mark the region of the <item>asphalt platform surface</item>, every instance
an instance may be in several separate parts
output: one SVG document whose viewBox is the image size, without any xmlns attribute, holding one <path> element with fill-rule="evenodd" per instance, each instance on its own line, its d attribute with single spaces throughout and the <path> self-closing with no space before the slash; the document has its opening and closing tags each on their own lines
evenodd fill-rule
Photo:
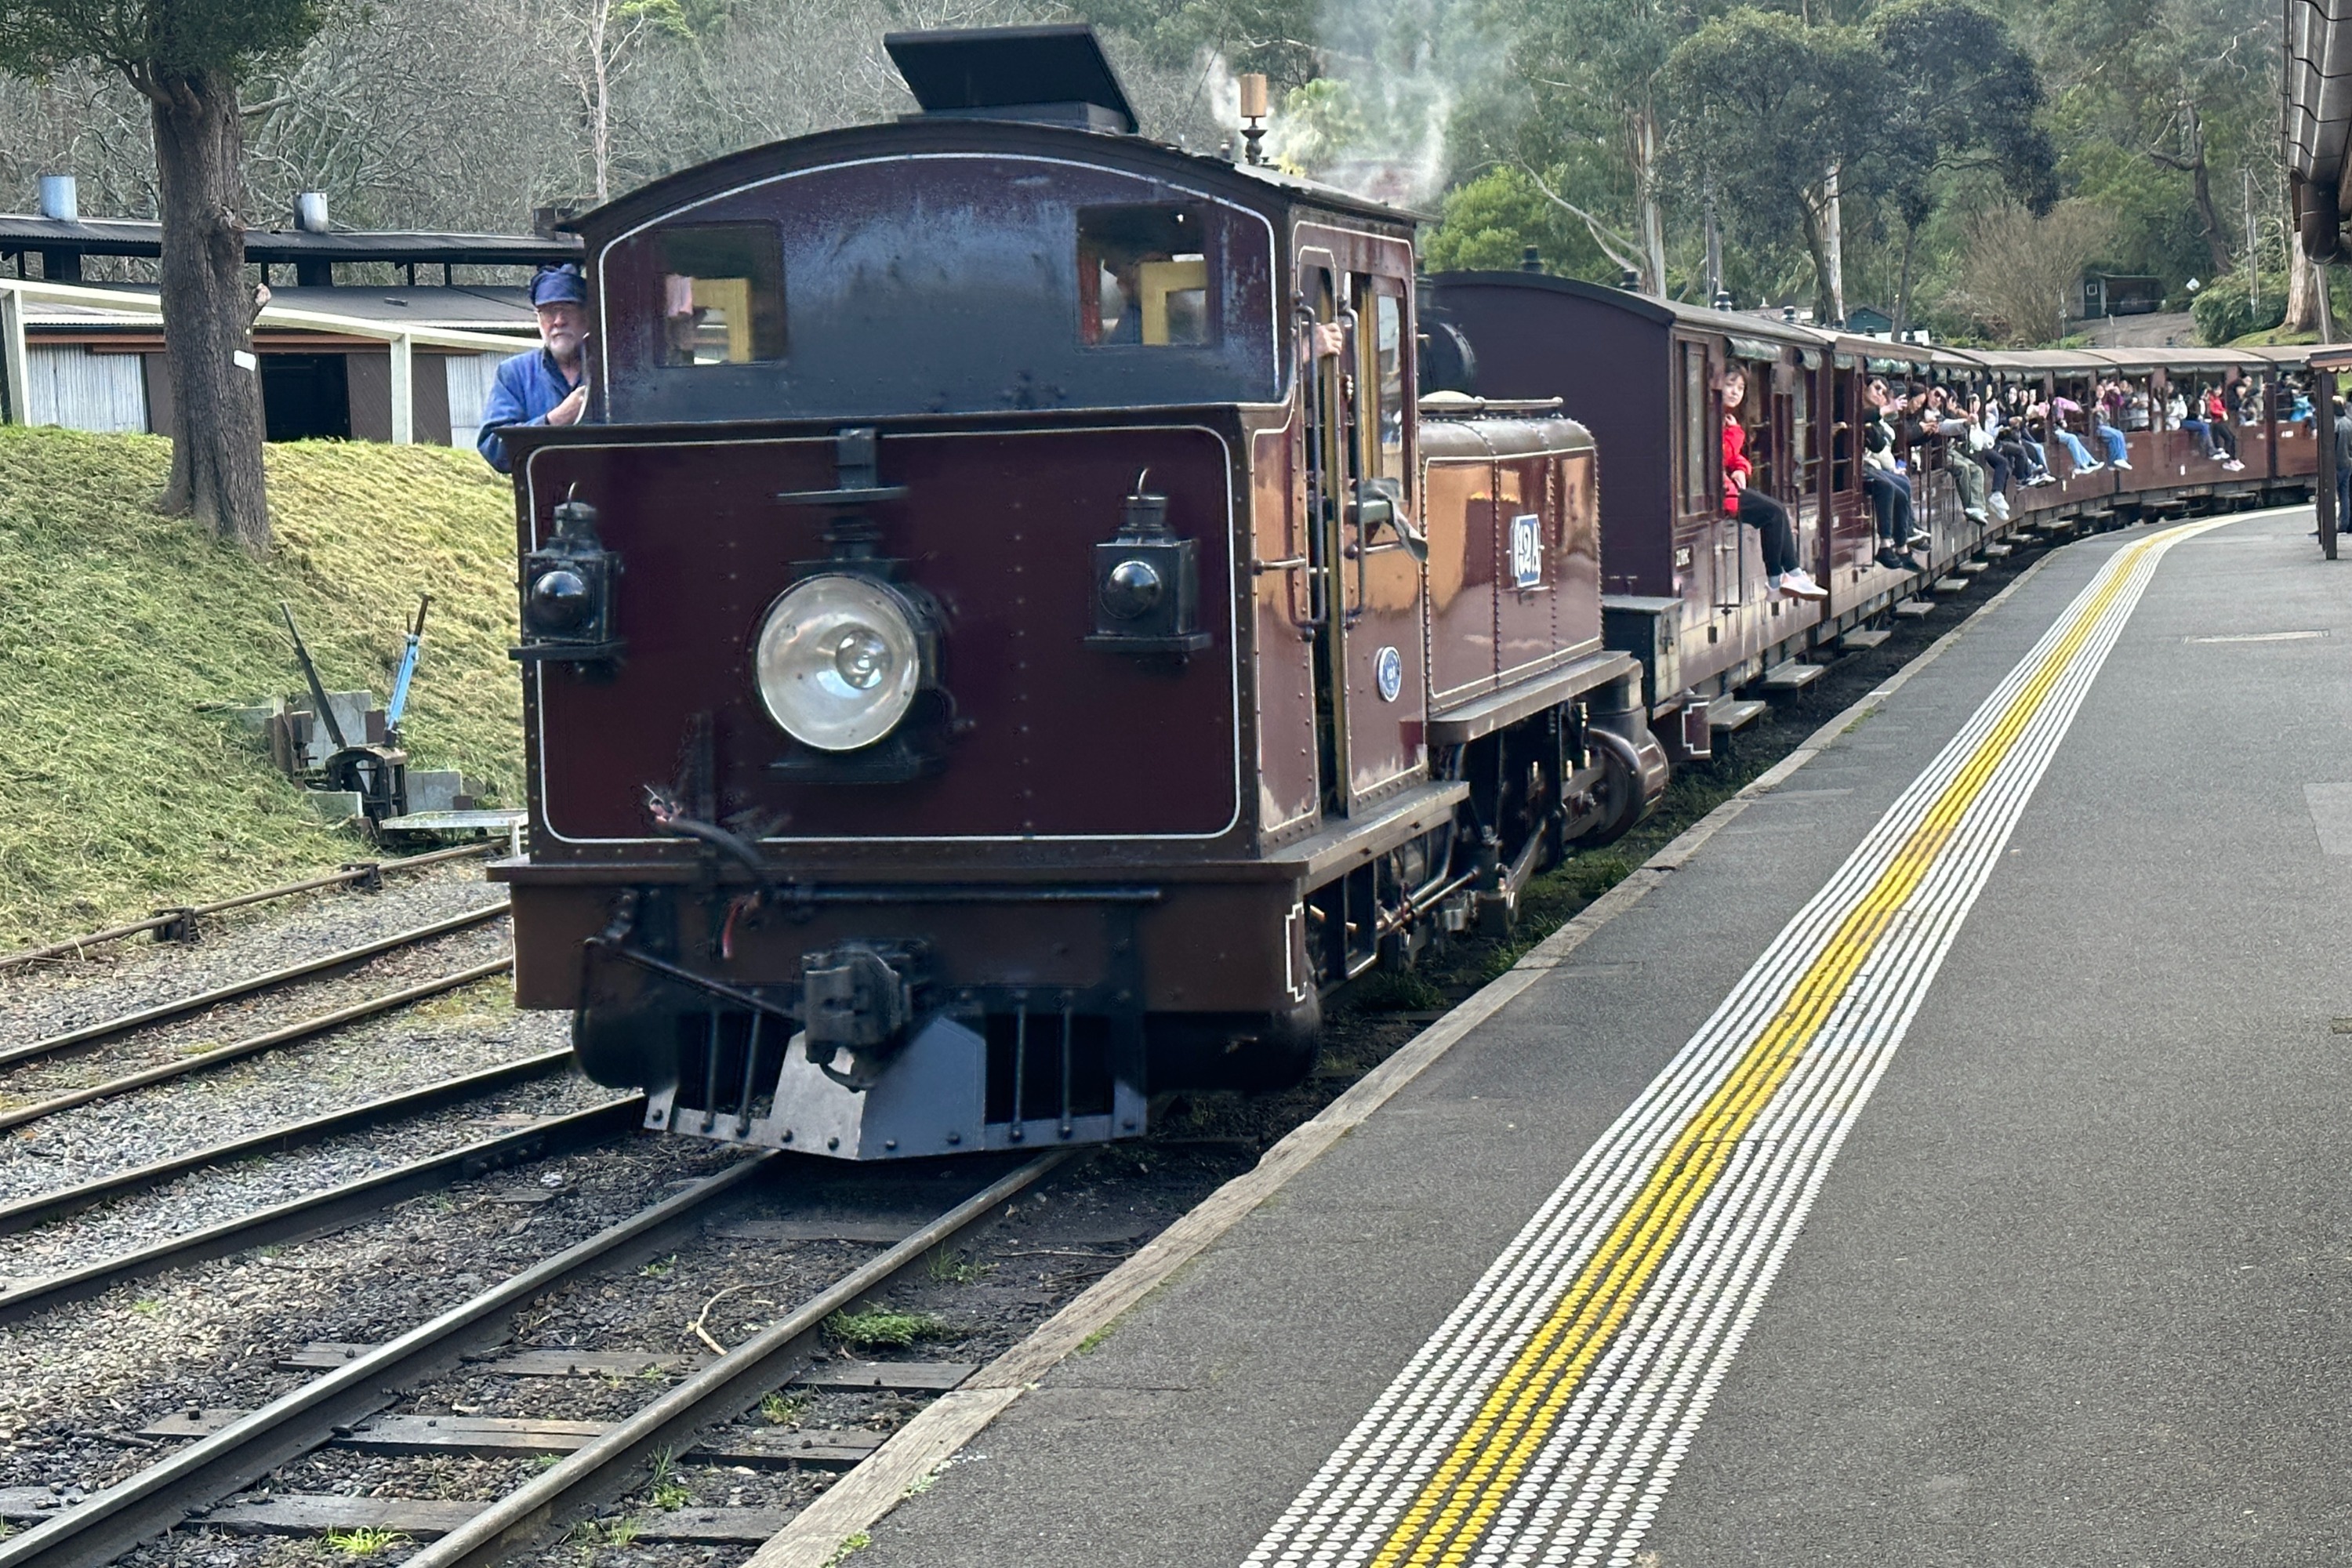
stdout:
<svg viewBox="0 0 2352 1568">
<path fill-rule="evenodd" d="M 1643 1541 L 1639 1564 L 2115 1565 L 2352 1563 L 2352 562 L 2320 563 L 2306 511 L 2254 514 L 2173 546 L 2120 636 L 1840 1156 Z M 2105 562 L 2148 529 L 2067 546 L 1869 718 L 1732 822 L 1660 886 L 1477 1030 L 1087 1352 L 1060 1366 L 873 1531 L 856 1568 L 1240 1563 L 1591 1143 L 1666 1063 Z"/>
</svg>

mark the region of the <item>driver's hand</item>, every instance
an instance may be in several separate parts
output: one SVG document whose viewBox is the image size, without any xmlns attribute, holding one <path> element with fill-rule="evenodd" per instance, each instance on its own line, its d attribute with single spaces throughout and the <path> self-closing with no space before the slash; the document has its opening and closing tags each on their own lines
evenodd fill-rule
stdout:
<svg viewBox="0 0 2352 1568">
<path fill-rule="evenodd" d="M 550 426 L 565 426 L 578 422 L 583 415 L 588 396 L 588 387 L 584 381 L 570 393 L 567 397 L 548 414 L 546 421 Z"/>
</svg>

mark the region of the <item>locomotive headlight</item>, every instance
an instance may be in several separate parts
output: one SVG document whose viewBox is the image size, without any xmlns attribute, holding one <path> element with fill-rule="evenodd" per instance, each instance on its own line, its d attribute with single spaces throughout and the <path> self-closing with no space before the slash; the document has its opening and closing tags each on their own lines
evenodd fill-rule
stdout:
<svg viewBox="0 0 2352 1568">
<path fill-rule="evenodd" d="M 911 604 L 886 584 L 863 576 L 830 572 L 805 579 L 779 596 L 761 626 L 755 651 L 756 679 L 762 700 L 772 718 L 794 739 L 821 751 L 847 752 L 886 737 L 904 718 L 924 681 L 924 647 Z"/>
</svg>

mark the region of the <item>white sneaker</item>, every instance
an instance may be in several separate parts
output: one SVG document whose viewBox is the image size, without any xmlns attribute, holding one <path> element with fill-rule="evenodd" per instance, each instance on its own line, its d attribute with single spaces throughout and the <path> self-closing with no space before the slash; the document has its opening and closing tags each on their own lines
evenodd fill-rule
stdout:
<svg viewBox="0 0 2352 1568">
<path fill-rule="evenodd" d="M 1933 542 L 1931 532 L 1923 529 L 1917 529 L 1912 533 L 1907 542 L 1907 548 L 1916 549 L 1928 548 Z"/>
<path fill-rule="evenodd" d="M 1969 508 L 1964 510 L 1964 515 L 1969 521 L 1981 524 L 1987 521 L 1987 513 L 1983 508 Z"/>
<path fill-rule="evenodd" d="M 2234 472 L 2242 470 L 2245 466 L 2241 460 L 2232 459 L 2225 462 L 2223 466 L 2226 470 Z"/>
<path fill-rule="evenodd" d="M 2106 465 L 2100 461 L 2095 461 L 2087 465 L 2075 469 L 2074 474 L 2078 477 L 2094 474 L 2103 469 Z"/>
<path fill-rule="evenodd" d="M 2029 486 L 2036 488 L 2044 487 L 2058 482 L 2054 475 L 2045 470 L 2035 475 L 2027 481 Z"/>
<path fill-rule="evenodd" d="M 2118 470 L 2128 471 L 2132 470 L 2133 466 L 2127 459 L 2116 459 L 2112 461 L 2111 466 Z"/>
<path fill-rule="evenodd" d="M 1803 571 L 1793 571 L 1784 575 L 1778 584 L 1778 591 L 1785 595 L 1806 600 L 1825 600 L 1828 596 L 1828 591 L 1818 584 Z"/>
<path fill-rule="evenodd" d="M 2011 505 L 2004 495 L 1997 493 L 1989 498 L 1988 505 L 1993 516 L 2004 521 L 2008 521 L 2011 514 Z"/>
</svg>

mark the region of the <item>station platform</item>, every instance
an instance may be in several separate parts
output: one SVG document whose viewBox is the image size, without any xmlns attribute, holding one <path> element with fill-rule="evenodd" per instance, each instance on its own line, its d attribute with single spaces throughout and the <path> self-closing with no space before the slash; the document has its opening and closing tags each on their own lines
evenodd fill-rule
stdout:
<svg viewBox="0 0 2352 1568">
<path fill-rule="evenodd" d="M 855 1568 L 1280 1563 L 1759 1565 L 2313 1563 L 2351 1561 L 2352 1173 L 2352 565 L 2321 563 L 2302 510 L 2105 534 L 2055 552 L 1806 761 L 1696 833 L 1503 1005 L 1090 1343 L 1039 1375 L 928 1483 L 872 1524 Z"/>
</svg>

